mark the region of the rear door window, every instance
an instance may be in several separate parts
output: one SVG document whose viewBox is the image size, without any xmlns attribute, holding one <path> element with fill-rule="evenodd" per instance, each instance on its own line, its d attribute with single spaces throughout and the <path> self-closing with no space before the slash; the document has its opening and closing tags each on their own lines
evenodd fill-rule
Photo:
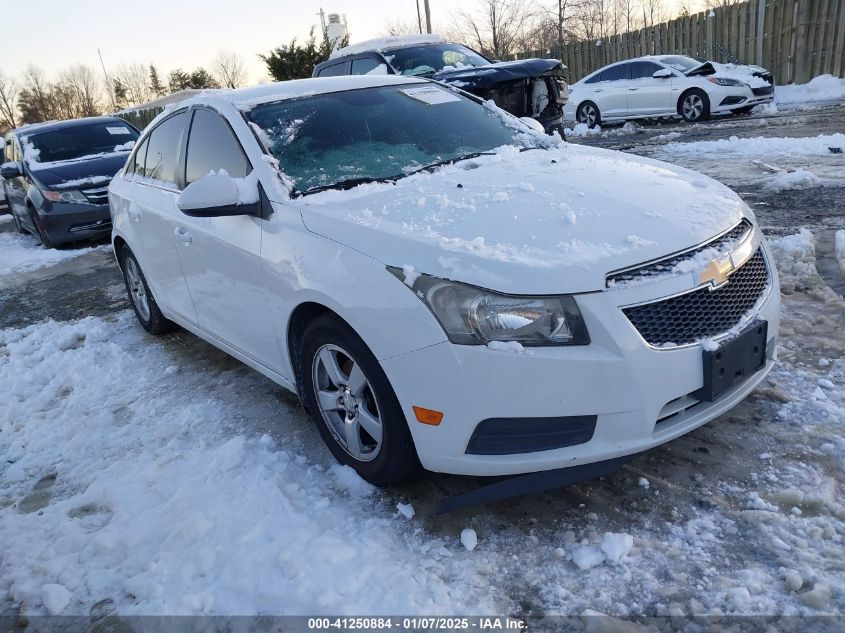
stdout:
<svg viewBox="0 0 845 633">
<path fill-rule="evenodd" d="M 340 76 L 348 74 L 346 69 L 349 62 L 345 61 L 340 63 L 325 67 L 326 68 L 321 69 L 318 76 L 322 77 L 333 76 Z"/>
<path fill-rule="evenodd" d="M 371 58 L 366 58 L 356 59 L 351 62 L 351 75 L 364 75 L 374 70 L 380 65 L 384 66 L 386 72 L 386 66 L 378 59 L 370 57 Z"/>
<path fill-rule="evenodd" d="M 156 127 L 148 137 L 146 157 L 143 175 L 148 178 L 161 182 L 175 185 L 177 181 L 177 170 L 178 160 L 182 138 L 187 119 L 187 113 L 182 111 L 165 120 Z"/>
<path fill-rule="evenodd" d="M 243 178 L 251 172 L 251 167 L 239 142 L 227 122 L 219 115 L 209 110 L 199 109 L 194 112 L 188 140 L 185 175 L 187 184 L 197 181 L 211 172 L 225 169 L 229 176 L 236 178 Z"/>
</svg>

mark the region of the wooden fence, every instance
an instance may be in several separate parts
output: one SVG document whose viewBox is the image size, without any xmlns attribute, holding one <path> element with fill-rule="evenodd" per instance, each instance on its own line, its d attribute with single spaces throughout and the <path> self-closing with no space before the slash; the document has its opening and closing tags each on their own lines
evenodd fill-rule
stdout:
<svg viewBox="0 0 845 633">
<path fill-rule="evenodd" d="M 681 54 L 724 63 L 748 63 L 760 65 L 773 72 L 777 84 L 805 83 L 815 76 L 828 73 L 841 77 L 845 76 L 845 0 L 750 0 L 742 3 L 682 17 L 651 27 L 598 40 L 575 42 L 565 45 L 559 55 L 551 54 L 567 64 L 569 81 L 574 82 L 606 64 L 644 55 L 659 54 Z M 548 56 L 548 51 L 532 51 L 517 57 Z"/>
</svg>

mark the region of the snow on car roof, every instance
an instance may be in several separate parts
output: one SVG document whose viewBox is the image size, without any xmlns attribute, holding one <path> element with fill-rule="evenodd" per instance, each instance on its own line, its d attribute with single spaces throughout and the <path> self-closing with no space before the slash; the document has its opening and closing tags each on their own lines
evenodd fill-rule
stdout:
<svg viewBox="0 0 845 633">
<path fill-rule="evenodd" d="M 446 41 L 440 34 L 423 34 L 421 35 L 410 35 L 392 36 L 368 40 L 333 51 L 330 56 L 330 59 L 339 58 L 365 52 L 375 51 L 404 46 L 435 43 L 442 43 Z"/>
<path fill-rule="evenodd" d="M 234 90 L 213 90 L 205 91 L 178 104 L 180 107 L 197 103 L 204 103 L 217 99 L 232 103 L 240 109 L 248 109 L 255 105 L 270 102 L 341 91 L 373 87 L 419 83 L 424 80 L 417 78 L 392 75 L 355 75 L 351 76 L 320 77 L 285 81 Z"/>
</svg>

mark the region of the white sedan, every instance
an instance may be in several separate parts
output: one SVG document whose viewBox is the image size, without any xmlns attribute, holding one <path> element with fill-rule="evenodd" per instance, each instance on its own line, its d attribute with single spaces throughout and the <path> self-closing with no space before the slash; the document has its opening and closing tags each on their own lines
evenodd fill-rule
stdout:
<svg viewBox="0 0 845 633">
<path fill-rule="evenodd" d="M 145 130 L 125 168 L 109 185 L 114 248 L 138 322 L 154 335 L 181 325 L 299 395 L 333 455 L 375 485 L 395 484 L 423 468 L 456 474 L 499 475 L 546 471 L 622 458 L 677 438 L 732 408 L 752 391 L 774 364 L 779 315 L 778 281 L 765 241 L 749 208 L 730 190 L 709 178 L 668 164 L 614 152 L 562 144 L 490 104 L 432 82 L 396 76 L 355 76 L 310 79 L 199 95 L 163 113 Z"/>
<path fill-rule="evenodd" d="M 613 64 L 600 69 L 571 85 L 569 99 L 564 110 L 565 119 L 594 127 L 605 121 L 671 116 L 679 116 L 690 122 L 704 121 L 714 114 L 747 113 L 755 106 L 771 102 L 774 98 L 773 76 L 765 69 L 755 66 L 704 62 L 678 54 L 643 57 Z"/>
</svg>

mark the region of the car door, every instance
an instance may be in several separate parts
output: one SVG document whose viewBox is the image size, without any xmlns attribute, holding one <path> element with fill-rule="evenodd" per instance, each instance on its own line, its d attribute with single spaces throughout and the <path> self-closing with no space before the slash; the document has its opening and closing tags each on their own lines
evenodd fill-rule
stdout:
<svg viewBox="0 0 845 633">
<path fill-rule="evenodd" d="M 181 268 L 174 238 L 177 222 L 181 214 L 176 204 L 180 191 L 177 181 L 177 172 L 188 116 L 188 110 L 180 110 L 159 123 L 141 143 L 131 158 L 124 177 L 130 182 L 126 184 L 125 204 L 128 218 L 127 235 L 129 245 L 136 257 L 157 301 L 166 313 L 172 313 L 190 323 L 197 324 L 197 313 Z"/>
<path fill-rule="evenodd" d="M 266 308 L 267 287 L 263 280 L 264 271 L 260 257 L 262 219 L 246 215 L 238 216 L 200 218 L 181 214 L 175 240 L 186 279 L 197 309 L 200 328 L 253 359 L 271 368 L 281 368 L 281 353 L 276 343 L 275 332 Z M 228 122 L 215 111 L 197 107 L 193 112 L 186 147 L 186 157 L 184 165 L 184 181 L 187 186 L 214 171 L 224 170 L 232 178 L 244 178 L 252 172 L 252 167 L 238 139 Z"/>
<path fill-rule="evenodd" d="M 599 108 L 603 119 L 623 117 L 627 115 L 627 91 L 628 63 L 620 63 L 607 68 L 584 84 L 590 86 L 594 101 Z"/>
<path fill-rule="evenodd" d="M 630 63 L 627 100 L 629 116 L 644 116 L 675 111 L 672 102 L 672 77 L 660 78 L 653 78 L 654 73 L 664 68 L 660 65 L 650 61 L 635 61 Z"/>
</svg>

